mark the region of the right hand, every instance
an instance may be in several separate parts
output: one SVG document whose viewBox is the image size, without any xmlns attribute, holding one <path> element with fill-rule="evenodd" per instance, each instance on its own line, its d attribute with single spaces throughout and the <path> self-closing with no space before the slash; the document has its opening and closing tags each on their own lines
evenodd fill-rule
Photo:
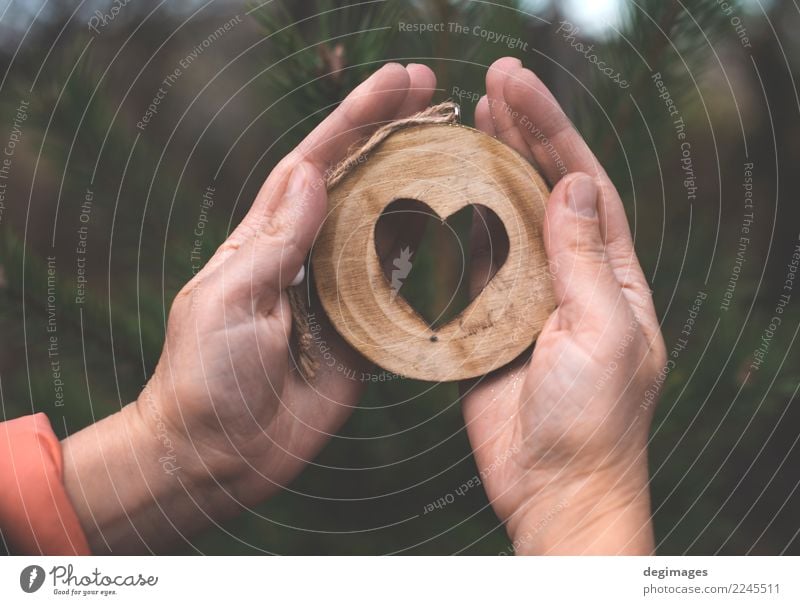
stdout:
<svg viewBox="0 0 800 605">
<path fill-rule="evenodd" d="M 553 271 L 557 306 L 538 337 L 531 359 L 522 359 L 471 385 L 465 385 L 463 411 L 469 437 L 491 503 L 508 530 L 518 552 L 581 554 L 649 553 L 653 547 L 650 520 L 646 448 L 654 405 L 645 405 L 645 395 L 665 363 L 665 347 L 648 286 L 637 259 L 621 199 L 604 170 L 542 82 L 516 59 L 504 58 L 492 65 L 487 75 L 487 94 L 476 107 L 476 126 L 506 143 L 535 164 L 554 187 L 546 208 L 544 235 L 546 252 Z M 479 292 L 496 269 L 487 254 L 478 260 L 472 288 Z M 475 230 L 477 250 L 490 251 L 486 229 Z"/>
</svg>

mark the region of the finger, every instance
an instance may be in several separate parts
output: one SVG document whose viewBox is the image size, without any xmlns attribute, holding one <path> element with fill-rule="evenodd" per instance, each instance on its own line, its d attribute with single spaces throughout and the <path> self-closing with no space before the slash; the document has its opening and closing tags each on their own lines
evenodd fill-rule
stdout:
<svg viewBox="0 0 800 605">
<path fill-rule="evenodd" d="M 598 211 L 598 189 L 593 179 L 584 173 L 575 173 L 560 181 L 554 189 L 548 202 L 544 230 L 545 248 L 554 276 L 554 288 L 558 310 L 559 329 L 566 329 L 577 333 L 592 334 L 598 329 L 604 330 L 621 303 L 626 306 L 621 286 L 617 280 L 609 262 L 604 241 L 601 235 Z"/>
<path fill-rule="evenodd" d="M 599 186 L 598 210 L 601 229 L 609 262 L 619 284 L 624 288 L 624 293 L 642 320 L 654 334 L 658 332 L 656 315 L 649 286 L 637 258 L 624 206 L 615 187 L 593 153 L 547 88 L 530 70 L 520 68 L 507 79 L 505 86 L 505 97 L 511 108 L 517 112 L 521 132 L 530 147 L 536 163 L 551 182 L 555 183 L 567 172 L 579 171 L 592 175 Z"/>
<path fill-rule="evenodd" d="M 496 132 L 490 109 L 488 96 L 483 95 L 476 106 L 475 111 L 475 128 L 493 137 L 496 137 Z"/>
<path fill-rule="evenodd" d="M 396 117 L 408 94 L 410 81 L 409 72 L 399 64 L 392 63 L 384 66 L 354 90 L 331 115 L 312 131 L 301 144 L 278 164 L 262 186 L 246 216 L 216 252 L 205 268 L 207 272 L 212 271 L 256 234 L 264 218 L 276 213 L 276 207 L 282 202 L 291 171 L 301 162 L 307 162 L 318 172 L 319 178 L 309 186 L 316 190 L 325 191 L 325 171 L 332 165 L 344 158 L 350 146 L 378 125 Z"/>
<path fill-rule="evenodd" d="M 436 89 L 436 77 L 433 71 L 425 65 L 411 63 L 406 68 L 409 78 L 408 92 L 396 115 L 397 118 L 406 117 L 422 110 L 429 106 L 434 93 Z"/>
<path fill-rule="evenodd" d="M 291 284 L 301 269 L 327 211 L 327 194 L 325 188 L 312 186 L 322 178 L 322 174 L 315 165 L 309 162 L 302 162 L 292 171 L 286 188 L 279 203 L 270 214 L 264 216 L 257 226 L 255 235 L 249 239 L 223 263 L 222 272 L 225 283 L 230 284 L 226 289 L 226 293 L 238 300 L 249 298 L 255 302 L 262 313 L 269 313 L 279 299 L 281 291 Z"/>
<path fill-rule="evenodd" d="M 295 279 L 312 244 L 325 213 L 326 197 L 324 171 L 342 159 L 352 144 L 381 123 L 397 118 L 404 112 L 414 112 L 428 104 L 436 83 L 431 71 L 423 66 L 413 67 L 410 71 L 397 64 L 387 64 L 361 85 L 281 163 L 265 182 L 245 220 L 245 237 L 250 232 L 255 233 L 254 241 L 243 250 L 243 257 L 252 254 L 259 264 L 253 264 L 250 279 L 255 291 L 261 293 L 260 302 L 268 308 L 277 300 L 277 294 Z"/>
<path fill-rule="evenodd" d="M 300 145 L 279 164 L 262 187 L 250 211 L 258 215 L 270 212 L 270 203 L 279 203 L 282 198 L 282 188 L 288 180 L 288 172 L 301 161 L 311 163 L 322 175 L 329 168 L 342 160 L 353 145 L 378 126 L 408 113 L 419 111 L 428 104 L 435 88 L 435 78 L 429 69 L 419 64 L 409 70 L 394 62 L 384 66 L 354 90 L 331 115 L 313 130 Z M 313 187 L 320 187 L 325 184 L 321 178 Z"/>
<path fill-rule="evenodd" d="M 533 159 L 528 145 L 519 130 L 517 119 L 513 116 L 504 94 L 505 86 L 510 73 L 517 73 L 522 65 L 520 60 L 512 57 L 505 57 L 496 61 L 489 67 L 486 77 L 486 87 L 489 107 L 494 125 L 494 130 L 498 139 L 502 141 L 514 149 L 529 161 Z"/>
<path fill-rule="evenodd" d="M 601 190 L 599 211 L 606 242 L 612 249 L 616 246 L 628 246 L 624 253 L 629 254 L 632 250 L 631 235 L 623 205 L 613 185 L 595 156 L 545 85 L 530 70 L 520 67 L 507 78 L 504 85 L 504 97 L 511 108 L 516 112 L 519 131 L 524 138 L 535 161 L 549 182 L 555 184 L 566 174 L 572 172 L 584 172 L 596 178 Z"/>
<path fill-rule="evenodd" d="M 295 151 L 305 161 L 313 163 L 321 172 L 342 160 L 352 144 L 356 143 L 377 126 L 396 118 L 408 95 L 411 79 L 408 70 L 398 63 L 391 63 L 384 66 L 354 90 L 330 116 L 314 129 Z"/>
<path fill-rule="evenodd" d="M 331 115 L 320 124 L 288 155 L 276 167 L 262 186 L 250 211 L 258 216 L 270 212 L 270 204 L 280 203 L 289 174 L 294 167 L 302 161 L 310 163 L 322 174 L 345 157 L 351 146 L 376 127 L 396 117 L 409 92 L 410 76 L 404 67 L 394 62 L 384 66 L 354 90 Z M 323 179 L 316 186 L 324 185 Z"/>
</svg>

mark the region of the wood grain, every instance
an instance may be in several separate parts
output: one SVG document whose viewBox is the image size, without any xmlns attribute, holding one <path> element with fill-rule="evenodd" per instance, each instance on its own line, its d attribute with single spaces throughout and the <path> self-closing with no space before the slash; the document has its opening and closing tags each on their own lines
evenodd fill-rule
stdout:
<svg viewBox="0 0 800 605">
<path fill-rule="evenodd" d="M 385 370 L 412 378 L 431 381 L 454 381 L 483 375 L 508 363 L 532 344 L 555 305 L 541 234 L 548 189 L 539 175 L 527 161 L 501 142 L 474 129 L 453 125 L 418 125 L 393 134 L 329 192 L 329 212 L 312 252 L 312 266 L 319 298 L 335 329 L 359 352 Z M 509 239 L 508 257 L 493 279 L 459 316 L 434 331 L 401 296 L 392 296 L 392 289 L 381 268 L 374 242 L 375 223 L 386 206 L 396 199 L 413 199 L 423 202 L 444 219 L 470 204 L 481 204 L 493 210 L 502 221 Z"/>
</svg>

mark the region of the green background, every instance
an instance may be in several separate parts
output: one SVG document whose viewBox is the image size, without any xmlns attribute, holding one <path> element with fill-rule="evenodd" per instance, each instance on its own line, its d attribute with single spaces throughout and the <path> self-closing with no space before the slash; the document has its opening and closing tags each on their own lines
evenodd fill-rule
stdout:
<svg viewBox="0 0 800 605">
<path fill-rule="evenodd" d="M 800 293 L 794 294 L 758 372 L 747 371 L 774 311 L 798 236 L 800 160 L 797 79 L 799 64 L 798 15 L 789 2 L 770 2 L 767 16 L 741 5 L 734 10 L 746 26 L 751 48 L 743 47 L 729 16 L 715 2 L 627 1 L 623 20 L 586 41 L 631 83 L 622 91 L 555 32 L 566 8 L 559 3 L 413 2 L 272 2 L 246 15 L 253 5 L 135 2 L 95 36 L 86 29 L 87 11 L 69 19 L 76 5 L 65 1 L 43 13 L 25 37 L 26 4 L 6 17 L 19 23 L 3 44 L 0 140 L 9 132 L 20 99 L 31 101 L 0 221 L 0 384 L 4 419 L 43 410 L 63 437 L 135 400 L 159 356 L 170 299 L 192 274 L 190 255 L 204 189 L 213 183 L 218 194 L 204 230 L 201 256 L 206 260 L 242 216 L 269 169 L 363 79 L 385 61 L 423 62 L 437 71 L 440 101 L 460 90 L 483 92 L 486 66 L 506 53 L 518 56 L 549 85 L 617 185 L 625 201 L 642 264 L 653 289 L 669 351 L 675 347 L 698 291 L 707 295 L 687 347 L 669 375 L 653 427 L 651 448 L 652 488 L 658 549 L 661 554 L 798 554 L 799 480 L 796 330 Z M 181 545 L 175 552 L 219 554 L 290 553 L 378 554 L 391 552 L 496 554 L 508 551 L 509 541 L 480 488 L 471 489 L 440 510 L 423 515 L 424 506 L 452 492 L 477 474 L 461 419 L 457 386 L 397 380 L 369 386 L 361 405 L 342 431 L 285 493 Z M 439 237 L 415 252 L 413 275 L 403 293 L 431 313 L 446 305 L 426 284 L 439 279 L 452 293 L 459 260 L 455 242 Z M 55 408 L 47 347 L 47 256 L 57 258 L 57 323 L 66 405 Z M 677 137 L 651 76 L 660 71 L 687 124 L 698 191 L 696 200 L 687 199 Z M 196 45 L 237 13 L 243 21 L 205 50 L 183 72 L 143 133 L 135 127 L 163 80 Z M 398 21 L 458 23 L 521 37 L 529 48 L 515 51 L 468 35 L 399 33 Z M 94 193 L 88 240 L 88 302 L 72 305 L 76 288 L 75 243 L 87 187 Z M 737 262 L 744 210 L 743 164 L 754 161 L 754 219 L 729 310 L 720 308 Z M 461 98 L 465 122 L 471 122 L 475 98 Z"/>
</svg>

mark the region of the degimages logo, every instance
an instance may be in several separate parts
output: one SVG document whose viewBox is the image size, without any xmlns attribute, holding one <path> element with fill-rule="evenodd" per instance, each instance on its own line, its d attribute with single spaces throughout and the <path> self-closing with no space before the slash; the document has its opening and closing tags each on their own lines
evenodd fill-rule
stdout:
<svg viewBox="0 0 800 605">
<path fill-rule="evenodd" d="M 45 579 L 45 572 L 43 568 L 37 565 L 30 565 L 23 569 L 20 575 L 20 586 L 23 591 L 27 593 L 34 593 L 42 587 Z"/>
</svg>

